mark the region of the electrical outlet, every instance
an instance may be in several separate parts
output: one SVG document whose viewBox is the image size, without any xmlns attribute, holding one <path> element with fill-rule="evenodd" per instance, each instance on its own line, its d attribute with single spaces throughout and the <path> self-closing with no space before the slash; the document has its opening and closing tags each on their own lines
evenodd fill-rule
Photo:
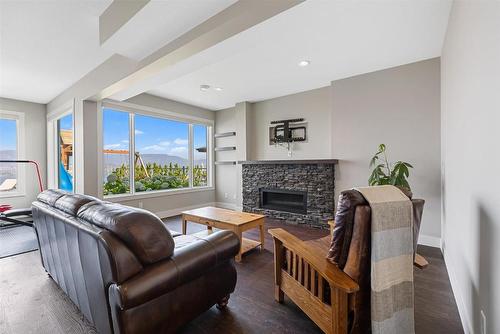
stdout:
<svg viewBox="0 0 500 334">
<path fill-rule="evenodd" d="M 141 201 L 139 202 L 138 203 L 138 207 L 142 209 L 143 207 L 143 202 Z"/>
<path fill-rule="evenodd" d="M 483 334 L 487 334 L 487 328 L 486 323 L 487 325 L 486 318 L 485 314 L 483 310 L 481 310 L 481 324 L 480 333 Z"/>
<path fill-rule="evenodd" d="M 233 194 L 233 199 L 237 199 L 237 195 L 235 194 Z"/>
<path fill-rule="evenodd" d="M 226 198 L 228 198 L 228 194 L 226 191 L 224 194 L 224 198 L 228 199 Z"/>
</svg>

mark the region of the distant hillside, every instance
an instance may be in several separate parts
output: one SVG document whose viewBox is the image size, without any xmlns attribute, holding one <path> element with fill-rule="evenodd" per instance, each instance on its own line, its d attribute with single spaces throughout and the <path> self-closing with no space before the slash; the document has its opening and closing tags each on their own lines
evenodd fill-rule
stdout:
<svg viewBox="0 0 500 334">
<path fill-rule="evenodd" d="M 176 164 L 176 163 L 180 166 L 189 166 L 188 160 L 181 157 L 164 154 L 140 154 L 145 164 L 150 163 L 156 163 L 160 165 Z M 112 154 L 105 154 L 105 158 L 104 158 L 106 166 L 114 168 L 120 166 L 126 162 L 128 158 L 128 155 Z M 205 161 L 201 160 L 196 160 L 194 165 L 206 165 Z"/>
<path fill-rule="evenodd" d="M 14 164 L 0 164 L 0 185 L 5 179 L 9 179 L 16 178 L 16 165 Z M 14 160 L 17 158 L 16 155 L 16 151 L 14 150 L 0 150 L 0 160 Z"/>
<path fill-rule="evenodd" d="M 0 160 L 12 160 L 16 159 L 16 151 L 14 150 L 0 150 Z"/>
</svg>

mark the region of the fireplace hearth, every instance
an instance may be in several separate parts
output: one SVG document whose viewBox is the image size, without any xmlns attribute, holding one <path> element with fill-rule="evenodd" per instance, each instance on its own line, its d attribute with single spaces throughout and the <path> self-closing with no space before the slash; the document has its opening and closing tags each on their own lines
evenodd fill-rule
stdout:
<svg viewBox="0 0 500 334">
<path fill-rule="evenodd" d="M 296 191 L 292 190 L 276 189 L 260 188 L 260 208 L 265 209 L 275 210 L 294 213 L 307 214 L 307 191 Z"/>
</svg>

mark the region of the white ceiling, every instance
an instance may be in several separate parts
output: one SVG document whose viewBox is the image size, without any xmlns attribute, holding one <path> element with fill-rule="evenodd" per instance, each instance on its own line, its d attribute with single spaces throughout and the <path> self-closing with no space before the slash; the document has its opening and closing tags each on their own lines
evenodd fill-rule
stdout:
<svg viewBox="0 0 500 334">
<path fill-rule="evenodd" d="M 369 1 L 350 1 L 308 0 L 238 35 L 227 40 L 167 71 L 154 81 L 164 83 L 147 92 L 155 95 L 215 110 L 230 107 L 241 101 L 257 101 L 325 86 L 334 80 L 440 56 L 452 1 L 431 0 Z M 213 91 L 201 92 L 199 88 L 201 84 L 224 87 L 222 92 Z M 296 64 L 303 59 L 312 60 L 308 67 L 300 67 Z"/>
<path fill-rule="evenodd" d="M 307 1 L 158 73 L 140 84 L 118 93 L 114 98 L 123 99 L 145 91 L 155 95 L 215 110 L 229 107 L 240 101 L 257 101 L 325 86 L 334 80 L 439 56 L 446 29 L 451 0 L 307 0 Z M 237 0 L 152 0 L 103 45 L 99 45 L 98 18 L 112 0 L 0 1 L 0 96 L 41 103 L 47 103 L 115 53 L 123 55 L 138 61 L 228 6 Z M 200 92 L 200 84 L 224 87 L 223 91 Z M 312 60 L 311 66 L 301 68 L 296 64 L 303 59 Z"/>
<path fill-rule="evenodd" d="M 104 48 L 113 50 L 115 52 L 133 59 L 140 60 L 148 56 L 162 46 L 178 37 L 237 1 L 238 0 L 153 0 L 142 9 L 135 15 L 116 33 L 103 45 Z"/>
<path fill-rule="evenodd" d="M 113 0 L 30 0 L 26 1 L 8 0 L 0 0 L 0 96 L 34 102 L 47 103 L 92 70 L 116 53 L 139 60 L 235 2 L 237 0 L 152 0 L 114 35 L 101 46 L 99 42 L 99 17 Z"/>
<path fill-rule="evenodd" d="M 112 1 L 110 0 L 96 1 L 0 1 L 0 96 L 34 102 L 46 103 L 113 54 L 101 48 L 98 41 L 98 17 Z"/>
</svg>

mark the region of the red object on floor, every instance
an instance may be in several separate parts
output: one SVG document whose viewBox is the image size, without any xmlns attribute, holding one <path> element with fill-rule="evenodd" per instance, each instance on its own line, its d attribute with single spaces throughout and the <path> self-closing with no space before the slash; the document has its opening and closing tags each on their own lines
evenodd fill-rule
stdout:
<svg viewBox="0 0 500 334">
<path fill-rule="evenodd" d="M 0 205 L 0 212 L 4 212 L 12 209 L 12 206 L 8 205 Z"/>
</svg>

